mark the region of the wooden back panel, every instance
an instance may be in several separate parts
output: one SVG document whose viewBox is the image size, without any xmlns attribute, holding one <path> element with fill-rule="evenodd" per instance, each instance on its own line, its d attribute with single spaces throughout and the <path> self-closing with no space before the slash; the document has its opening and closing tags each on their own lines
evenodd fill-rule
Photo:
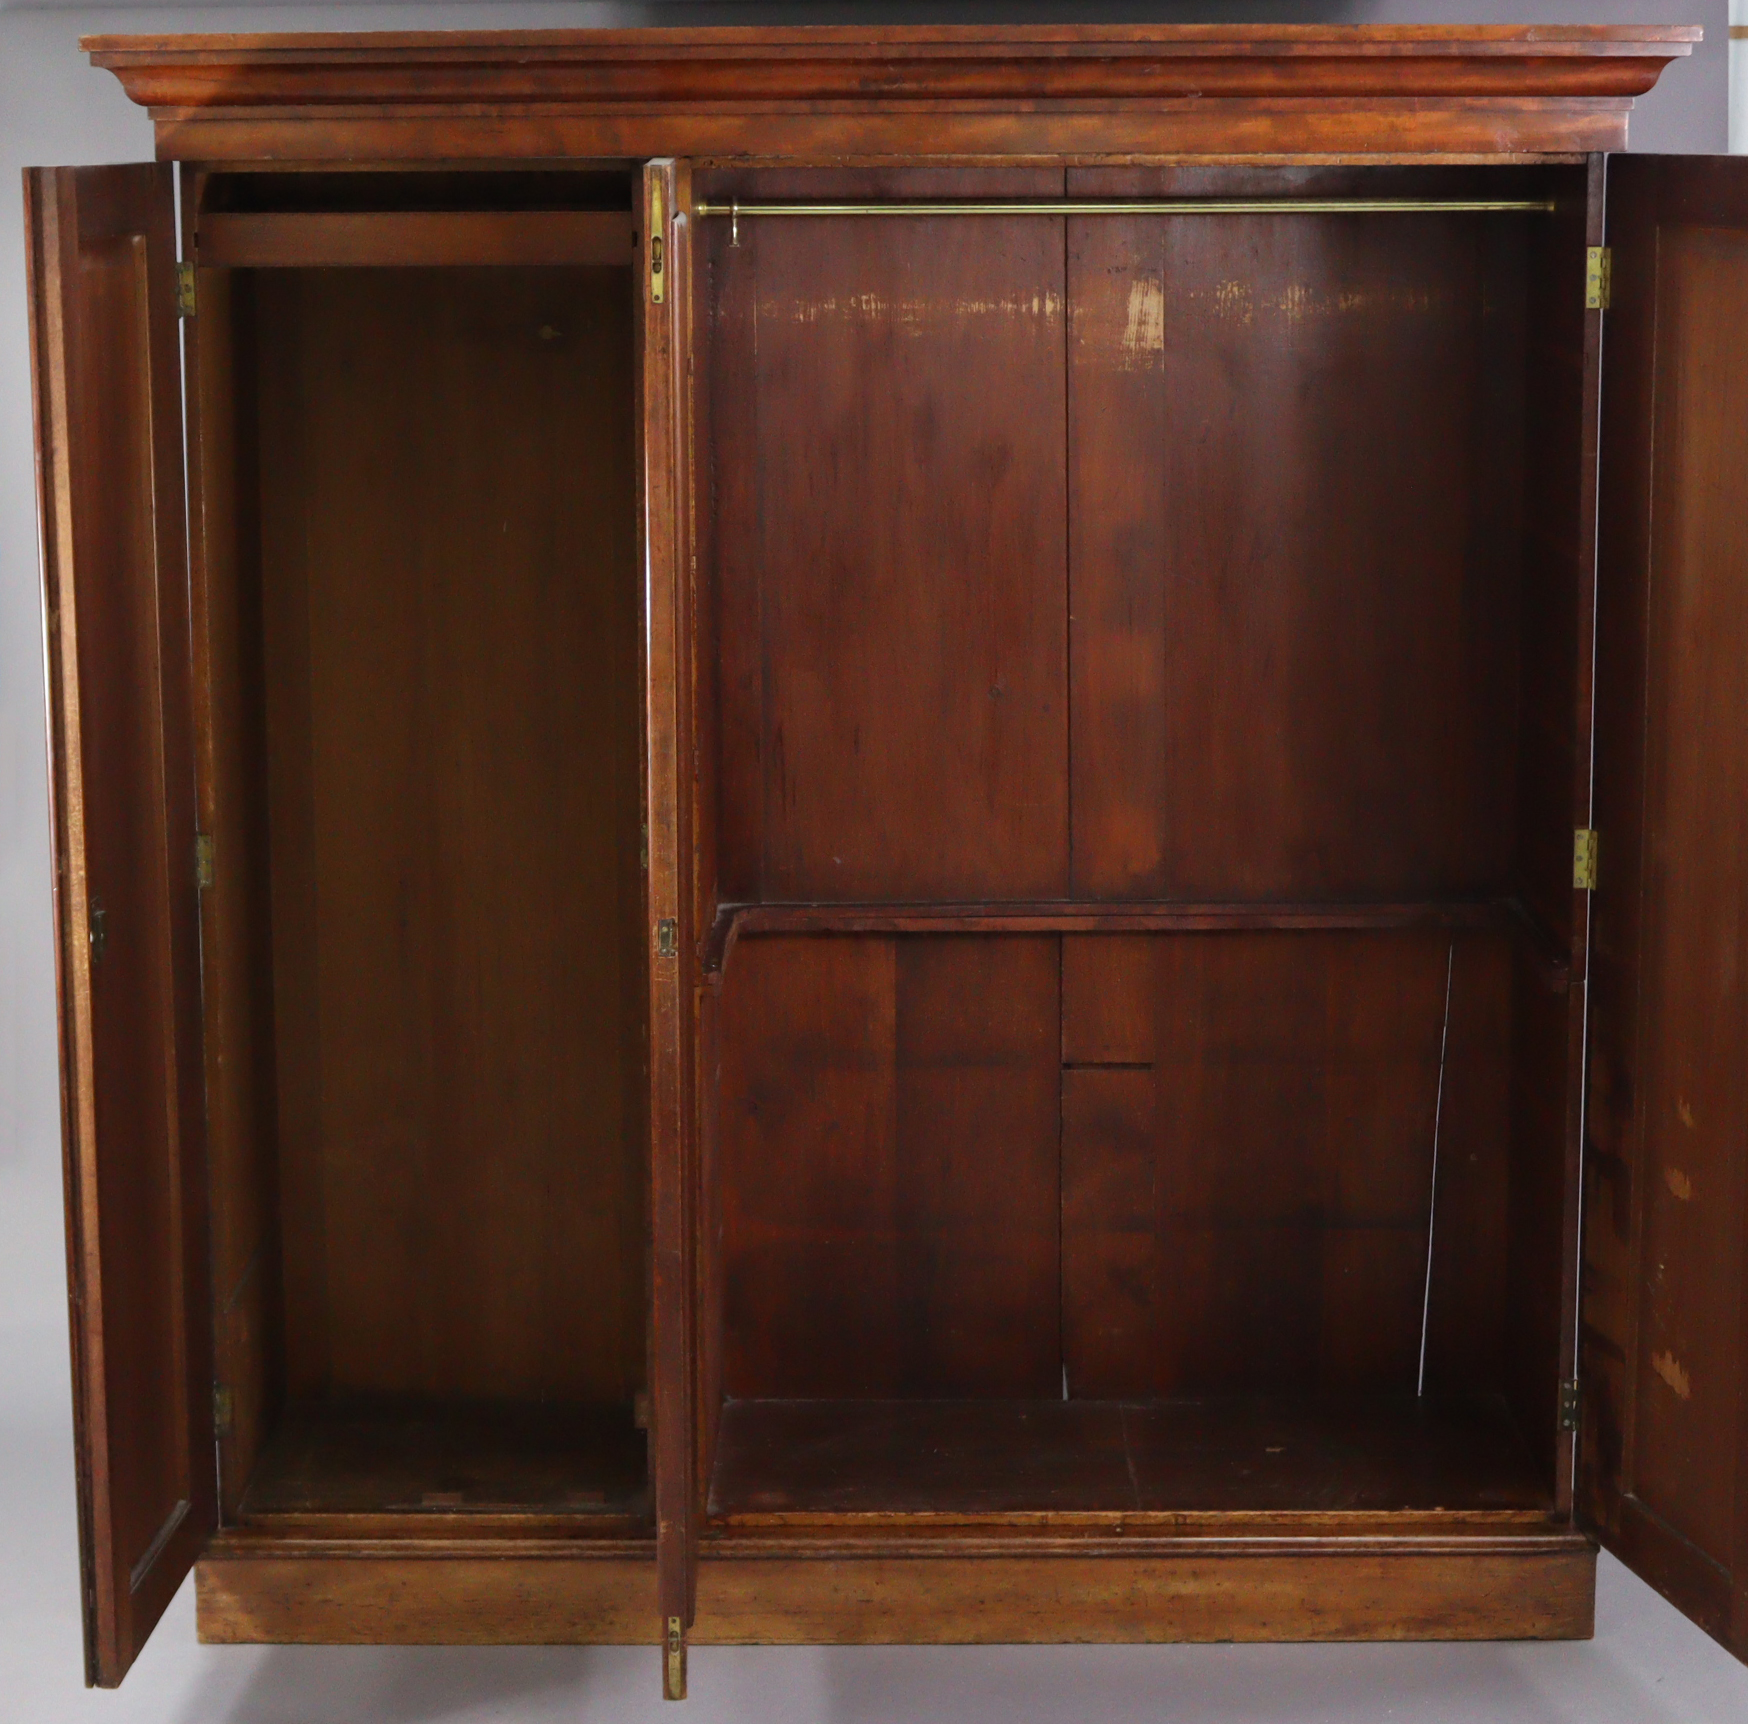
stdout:
<svg viewBox="0 0 1748 1724">
<path fill-rule="evenodd" d="M 1033 1396 L 1111 1398 L 1302 1390 L 1414 1394 L 1430 1393 L 1496 1392 L 1503 1386 L 1512 1002 L 1508 943 L 1499 934 L 1268 932 L 1178 935 L 759 936 L 737 946 L 723 993 L 722 1132 L 724 1389 L 730 1397 Z"/>
<path fill-rule="evenodd" d="M 738 953 L 725 990 L 721 1109 L 726 1393 L 731 1396 L 1050 1395 L 1059 1394 L 1058 941 L 1046 937 L 888 938 L 799 937 L 748 941 Z"/>
<path fill-rule="evenodd" d="M 644 1345 L 644 1018 L 630 280 L 623 268 L 265 271 L 256 282 L 273 933 L 288 1387 L 293 1398 L 354 1393 L 625 1401 L 642 1384 Z"/>
<path fill-rule="evenodd" d="M 710 526 L 720 663 L 720 888 L 728 900 L 1303 899 L 1482 893 L 1509 889 L 1516 859 L 1519 662 L 1532 225 L 1545 215 L 1320 215 L 748 219 L 704 224 Z M 1543 195 L 1546 183 L 1515 171 L 1071 170 L 1065 188 L 1076 195 Z M 763 172 L 701 179 L 709 200 L 1058 196 L 1045 172 Z"/>
<path fill-rule="evenodd" d="M 1525 217 L 1294 215 L 1229 217 L 1087 216 L 1069 223 L 1073 892 L 1088 897 L 1318 898 L 1488 889 L 1503 883 L 1511 861 L 1516 602 L 1521 486 Z M 1205 170 L 1076 170 L 1069 189 L 1083 198 L 1182 194 L 1352 191 L 1353 174 L 1214 175 Z M 1371 173 L 1368 195 L 1451 194 L 1451 182 Z"/>
<path fill-rule="evenodd" d="M 1062 1230 L 1065 1362 L 1070 1393 L 1097 1398 L 1319 1389 L 1411 1394 L 1420 1386 L 1423 1317 L 1436 1317 L 1425 1362 L 1431 1388 L 1470 1391 L 1497 1387 L 1503 1278 L 1504 1114 L 1508 1076 L 1508 974 L 1499 937 L 1410 932 L 1071 937 L 1063 941 Z"/>
<path fill-rule="evenodd" d="M 1067 889 L 1066 543 L 1063 224 L 1056 219 L 749 222 L 705 226 L 715 548 L 722 620 L 722 888 L 726 897 L 818 900 L 1060 897 Z M 699 181 L 697 196 L 842 197 L 1059 196 L 1060 171 L 759 174 Z"/>
</svg>

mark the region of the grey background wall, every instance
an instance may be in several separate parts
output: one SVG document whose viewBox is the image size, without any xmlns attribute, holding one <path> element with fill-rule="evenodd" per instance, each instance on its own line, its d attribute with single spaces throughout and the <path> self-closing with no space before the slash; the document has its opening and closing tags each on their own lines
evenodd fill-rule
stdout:
<svg viewBox="0 0 1748 1724">
<path fill-rule="evenodd" d="M 119 1696 L 80 1691 L 66 1342 L 41 646 L 19 167 L 149 158 L 150 126 L 112 78 L 85 66 L 76 39 L 91 30 L 385 28 L 774 20 L 1097 18 L 1108 19 L 1702 23 L 1708 40 L 1692 60 L 1674 67 L 1632 120 L 1634 148 L 1705 153 L 1727 147 L 1727 0 L 1345 0 L 1327 4 L 1157 5 L 376 5 L 13 8 L 0 1 L 0 1715 L 43 1724 L 71 1718 L 128 1721 L 516 1720 L 657 1713 L 655 1655 L 632 1651 L 370 1651 L 196 1649 L 186 1592 Z M 700 1653 L 687 1721 L 988 1715 L 992 1718 L 1344 1719 L 1718 1721 L 1748 1717 L 1748 1674 L 1618 1568 L 1604 1566 L 1601 1643 L 1564 1647 L 869 1650 Z"/>
</svg>

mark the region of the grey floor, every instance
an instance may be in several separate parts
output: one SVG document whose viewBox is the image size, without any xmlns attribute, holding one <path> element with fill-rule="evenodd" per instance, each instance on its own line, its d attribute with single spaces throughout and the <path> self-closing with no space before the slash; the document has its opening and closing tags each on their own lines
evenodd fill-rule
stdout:
<svg viewBox="0 0 1748 1724">
<path fill-rule="evenodd" d="M 73 1495 L 65 1348 L 57 1332 L 36 1326 L 0 1331 L 0 1718 L 22 1724 L 533 1724 L 557 1721 L 662 1719 L 663 1724 L 863 1724 L 942 1718 L 960 1724 L 1156 1720 L 1187 1724 L 1372 1724 L 1382 1720 L 1447 1724 L 1744 1724 L 1748 1719 L 1748 1672 L 1610 1558 L 1604 1558 L 1594 1643 L 1377 1646 L 745 1649 L 694 1651 L 690 1700 L 683 1710 L 662 1705 L 654 1649 L 217 1648 L 196 1645 L 192 1591 L 185 1586 L 121 1691 L 97 1694 L 81 1688 Z"/>
</svg>

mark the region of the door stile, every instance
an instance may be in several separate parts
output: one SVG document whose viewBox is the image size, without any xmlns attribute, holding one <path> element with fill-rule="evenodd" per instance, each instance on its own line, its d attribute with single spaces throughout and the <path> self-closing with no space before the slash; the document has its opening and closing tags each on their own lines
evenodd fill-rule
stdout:
<svg viewBox="0 0 1748 1724">
<path fill-rule="evenodd" d="M 1583 577 L 1578 587 L 1574 724 L 1577 740 L 1573 791 L 1574 829 L 1595 827 L 1594 797 L 1597 649 L 1597 538 L 1603 311 L 1589 306 L 1584 312 L 1577 541 Z M 1563 1174 L 1565 1198 L 1561 1231 L 1559 1360 L 1561 1379 L 1577 1379 L 1580 1340 L 1586 1079 L 1592 891 L 1575 883 L 1572 894 Z M 1573 1515 L 1576 1439 L 1562 1389 L 1557 1419 L 1555 1511 L 1567 1519 Z M 1606 156 L 1595 152 L 1588 157 L 1583 218 L 1585 248 L 1602 245 L 1605 231 Z"/>
<path fill-rule="evenodd" d="M 650 1121 L 652 1266 L 652 1443 L 664 1697 L 685 1698 L 687 1633 L 693 1614 L 696 1539 L 693 1464 L 693 1297 L 695 991 L 698 975 L 691 883 L 691 820 L 683 787 L 689 780 L 688 524 L 685 433 L 691 254 L 684 164 L 664 159 L 646 164 L 642 185 L 640 293 L 646 726 L 647 899 L 650 946 Z"/>
</svg>

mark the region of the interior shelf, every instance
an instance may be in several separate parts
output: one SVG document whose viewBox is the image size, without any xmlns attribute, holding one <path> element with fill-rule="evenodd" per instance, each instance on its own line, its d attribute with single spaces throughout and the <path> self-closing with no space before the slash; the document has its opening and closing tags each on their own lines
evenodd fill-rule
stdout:
<svg viewBox="0 0 1748 1724">
<path fill-rule="evenodd" d="M 719 979 L 737 942 L 745 936 L 816 934 L 1103 934 L 1238 931 L 1388 931 L 1425 928 L 1506 932 L 1523 940 L 1536 968 L 1550 988 L 1562 991 L 1569 983 L 1569 953 L 1520 898 L 1513 897 L 1448 897 L 1407 900 L 1208 902 L 1087 901 L 884 903 L 727 903 L 720 905 L 701 949 L 704 974 Z"/>
<path fill-rule="evenodd" d="M 328 1514 L 553 1514 L 643 1519 L 648 1509 L 646 1442 L 628 1407 L 527 1404 L 366 1402 L 290 1409 L 262 1453 L 241 1508 L 241 1518 Z"/>
<path fill-rule="evenodd" d="M 1238 1396 L 1144 1401 L 1012 1400 L 888 1400 L 730 1401 L 724 1408 L 710 1501 L 711 1516 L 728 1523 L 897 1514 L 1132 1513 L 1546 1510 L 1549 1493 L 1501 1397 L 1325 1396 Z"/>
</svg>

